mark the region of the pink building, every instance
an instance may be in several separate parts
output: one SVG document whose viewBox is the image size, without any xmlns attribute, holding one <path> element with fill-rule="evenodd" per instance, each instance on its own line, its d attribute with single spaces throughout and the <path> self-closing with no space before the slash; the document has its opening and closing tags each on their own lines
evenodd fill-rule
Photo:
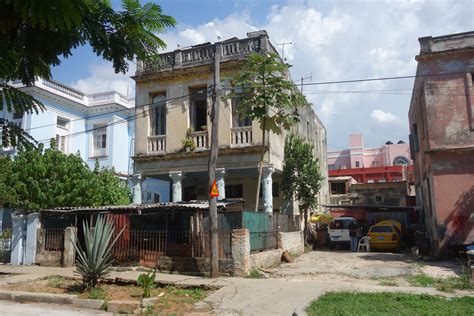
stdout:
<svg viewBox="0 0 474 316">
<path fill-rule="evenodd" d="M 351 134 L 349 137 L 349 148 L 339 151 L 327 152 L 328 160 L 328 166 L 329 170 L 347 169 L 356 168 L 384 167 L 398 165 L 412 165 L 412 161 L 410 158 L 410 149 L 408 144 L 401 140 L 395 144 L 390 141 L 388 141 L 380 147 L 374 148 L 365 148 L 362 134 Z"/>
<path fill-rule="evenodd" d="M 415 167 L 415 181 L 417 205 L 422 208 L 426 229 L 430 236 L 431 244 L 435 255 L 440 256 L 448 250 L 457 247 L 474 243 L 474 94 L 474 31 L 437 37 L 428 37 L 420 38 L 420 53 L 416 58 L 418 64 L 409 112 L 410 130 L 410 140 Z"/>
</svg>

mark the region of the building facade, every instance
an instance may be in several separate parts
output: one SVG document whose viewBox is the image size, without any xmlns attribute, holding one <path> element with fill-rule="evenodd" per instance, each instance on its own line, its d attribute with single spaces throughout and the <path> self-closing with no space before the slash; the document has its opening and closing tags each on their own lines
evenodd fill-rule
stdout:
<svg viewBox="0 0 474 316">
<path fill-rule="evenodd" d="M 430 236 L 432 247 L 436 255 L 441 255 L 452 246 L 466 245 L 474 242 L 474 233 L 472 219 L 474 206 L 474 67 L 474 31 L 437 37 L 420 37 L 420 53 L 416 57 L 418 64 L 409 113 L 411 149 L 415 167 L 417 205 L 423 208 L 426 229 Z"/>
<path fill-rule="evenodd" d="M 173 202 L 185 200 L 207 200 L 209 195 L 208 188 L 208 166 L 210 131 L 209 107 L 212 101 L 209 88 L 213 85 L 214 51 L 221 53 L 220 74 L 223 94 L 229 93 L 231 88 L 230 79 L 239 69 L 248 54 L 254 52 L 276 52 L 265 31 L 251 32 L 245 39 L 234 38 L 213 44 L 209 43 L 161 54 L 159 63 L 138 63 L 138 68 L 135 76 L 137 104 L 145 105 L 136 107 L 137 118 L 135 132 L 136 137 L 134 162 L 136 177 L 135 184 L 136 192 L 143 188 L 140 182 L 149 179 L 154 179 L 171 188 L 170 198 Z M 238 99 L 224 101 L 219 99 L 219 149 L 218 168 L 216 177 L 220 195 L 218 199 L 231 198 L 245 198 L 244 209 L 254 209 L 256 200 L 258 166 L 262 145 L 262 132 L 258 123 L 236 113 Z M 281 135 L 267 133 L 265 140 L 266 149 L 262 186 L 263 193 L 259 203 L 260 209 L 270 212 L 279 211 L 292 212 L 292 203 L 284 203 L 280 189 L 281 185 L 285 134 Z M 314 144 L 316 156 L 321 163 L 323 177 L 327 178 L 327 172 L 324 164 L 326 157 L 326 131 L 309 104 L 300 112 L 300 122 L 292 129 Z M 327 184 L 323 186 L 320 198 L 324 204 L 327 195 Z"/>
<path fill-rule="evenodd" d="M 114 91 L 92 94 L 87 94 L 56 81 L 42 79 L 38 79 L 32 87 L 25 87 L 18 83 L 13 83 L 14 86 L 31 95 L 44 104 L 46 109 L 35 114 L 10 113 L 4 108 L 0 116 L 20 126 L 38 142 L 44 144 L 45 148 L 49 148 L 51 139 L 55 139 L 59 150 L 67 154 L 78 154 L 92 169 L 98 160 L 100 167 L 114 167 L 116 172 L 124 177 L 128 176 L 132 164 L 131 157 L 133 146 L 134 120 L 129 117 L 134 114 L 134 100 Z M 16 148 L 1 148 L 2 153 L 14 155 Z"/>
<path fill-rule="evenodd" d="M 384 167 L 398 165 L 411 165 L 412 161 L 410 155 L 409 145 L 402 140 L 398 141 L 396 144 L 390 141 L 388 141 L 380 147 L 374 148 L 368 148 L 364 147 L 363 134 L 351 134 L 349 137 L 349 148 L 337 151 L 328 152 L 328 166 L 329 170 L 357 168 Z"/>
</svg>

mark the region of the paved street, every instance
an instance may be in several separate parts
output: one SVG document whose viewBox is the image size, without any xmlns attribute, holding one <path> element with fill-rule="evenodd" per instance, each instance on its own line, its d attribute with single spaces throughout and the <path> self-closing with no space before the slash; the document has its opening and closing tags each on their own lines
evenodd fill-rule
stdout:
<svg viewBox="0 0 474 316">
<path fill-rule="evenodd" d="M 401 281 L 400 286 L 382 286 L 377 278 L 386 277 L 400 277 L 411 272 L 424 272 L 433 276 L 445 277 L 455 275 L 459 267 L 451 262 L 424 262 L 420 264 L 409 256 L 401 254 L 368 253 L 358 253 L 327 251 L 314 251 L 296 258 L 294 263 L 282 264 L 279 268 L 272 269 L 268 279 L 255 279 L 233 278 L 225 279 L 230 284 L 211 295 L 204 301 L 213 307 L 215 313 L 219 315 L 291 315 L 295 313 L 299 315 L 304 315 L 304 309 L 313 300 L 324 293 L 330 291 L 359 291 L 370 292 L 379 291 L 417 293 L 451 296 L 456 295 L 474 295 L 473 291 L 459 294 L 452 294 L 440 292 L 432 288 L 411 287 Z"/>
<path fill-rule="evenodd" d="M 474 295 L 473 291 L 469 292 L 444 293 L 431 288 L 412 287 L 404 279 L 405 274 L 422 272 L 434 277 L 444 277 L 453 276 L 459 273 L 459 266 L 449 261 L 438 262 L 416 261 L 410 255 L 385 253 L 355 253 L 340 251 L 313 251 L 296 258 L 294 263 L 286 263 L 272 269 L 268 269 L 268 278 L 260 279 L 238 278 L 224 278 L 214 279 L 158 273 L 156 280 L 160 282 L 168 282 L 184 285 L 217 285 L 223 287 L 209 295 L 203 302 L 196 303 L 197 311 L 207 315 L 211 309 L 215 315 L 290 315 L 294 313 L 304 316 L 304 309 L 313 300 L 327 291 L 362 291 L 366 292 L 381 291 L 417 293 L 450 296 Z M 95 312 L 73 309 L 69 306 L 37 305 L 10 303 L 0 301 L 1 310 L 0 315 L 15 315 L 15 313 L 25 315 L 41 313 L 51 315 L 87 315 Z M 0 277 L 0 282 L 15 282 L 53 275 L 73 276 L 73 268 L 29 267 L 12 267 L 4 264 L 0 269 L 0 273 L 22 273 Z M 111 277 L 135 280 L 141 271 L 127 271 L 125 272 L 112 272 Z M 397 286 L 382 286 L 380 280 L 389 277 L 397 281 Z M 100 311 L 94 313 L 101 315 Z"/>
<path fill-rule="evenodd" d="M 29 303 L 27 304 L 4 301 L 0 301 L 0 316 L 8 315 L 9 316 L 24 316 L 28 315 L 43 316 L 65 316 L 63 315 L 72 316 L 99 315 L 114 315 L 111 313 L 106 313 L 108 312 L 94 310 L 73 308 L 67 305 L 42 304 L 38 303 L 33 304 Z"/>
</svg>

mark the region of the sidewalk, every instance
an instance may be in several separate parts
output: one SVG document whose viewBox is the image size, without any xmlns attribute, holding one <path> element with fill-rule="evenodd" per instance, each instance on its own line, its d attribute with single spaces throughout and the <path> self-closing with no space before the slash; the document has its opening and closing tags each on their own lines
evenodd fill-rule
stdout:
<svg viewBox="0 0 474 316">
<path fill-rule="evenodd" d="M 74 273 L 75 268 L 50 267 L 42 266 L 22 266 L 0 265 L 0 284 L 12 283 L 37 279 L 40 278 L 45 278 L 49 276 L 58 276 L 79 278 L 79 276 Z M 156 273 L 156 282 L 166 284 L 172 284 L 180 286 L 199 286 L 212 288 L 216 289 L 230 284 L 223 279 L 213 279 L 201 277 L 174 274 Z M 112 270 L 107 278 L 108 279 L 118 279 L 130 281 L 136 281 L 139 275 L 145 272 L 141 271 L 118 271 Z"/>
</svg>

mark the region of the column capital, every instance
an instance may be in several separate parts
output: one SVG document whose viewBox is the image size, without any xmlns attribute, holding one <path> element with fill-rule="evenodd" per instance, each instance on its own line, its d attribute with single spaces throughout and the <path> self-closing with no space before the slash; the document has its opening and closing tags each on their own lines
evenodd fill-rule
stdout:
<svg viewBox="0 0 474 316">
<path fill-rule="evenodd" d="M 132 180 L 138 181 L 142 180 L 142 175 L 140 174 L 134 174 L 131 176 Z"/>
<path fill-rule="evenodd" d="M 216 176 L 224 177 L 226 173 L 226 168 L 216 168 Z"/>
<path fill-rule="evenodd" d="M 170 178 L 174 181 L 173 182 L 179 181 L 181 180 L 183 176 L 182 171 L 170 171 L 169 174 Z"/>
<path fill-rule="evenodd" d="M 275 168 L 271 165 L 268 165 L 263 167 L 263 176 L 266 177 L 270 176 L 275 172 Z"/>
</svg>

